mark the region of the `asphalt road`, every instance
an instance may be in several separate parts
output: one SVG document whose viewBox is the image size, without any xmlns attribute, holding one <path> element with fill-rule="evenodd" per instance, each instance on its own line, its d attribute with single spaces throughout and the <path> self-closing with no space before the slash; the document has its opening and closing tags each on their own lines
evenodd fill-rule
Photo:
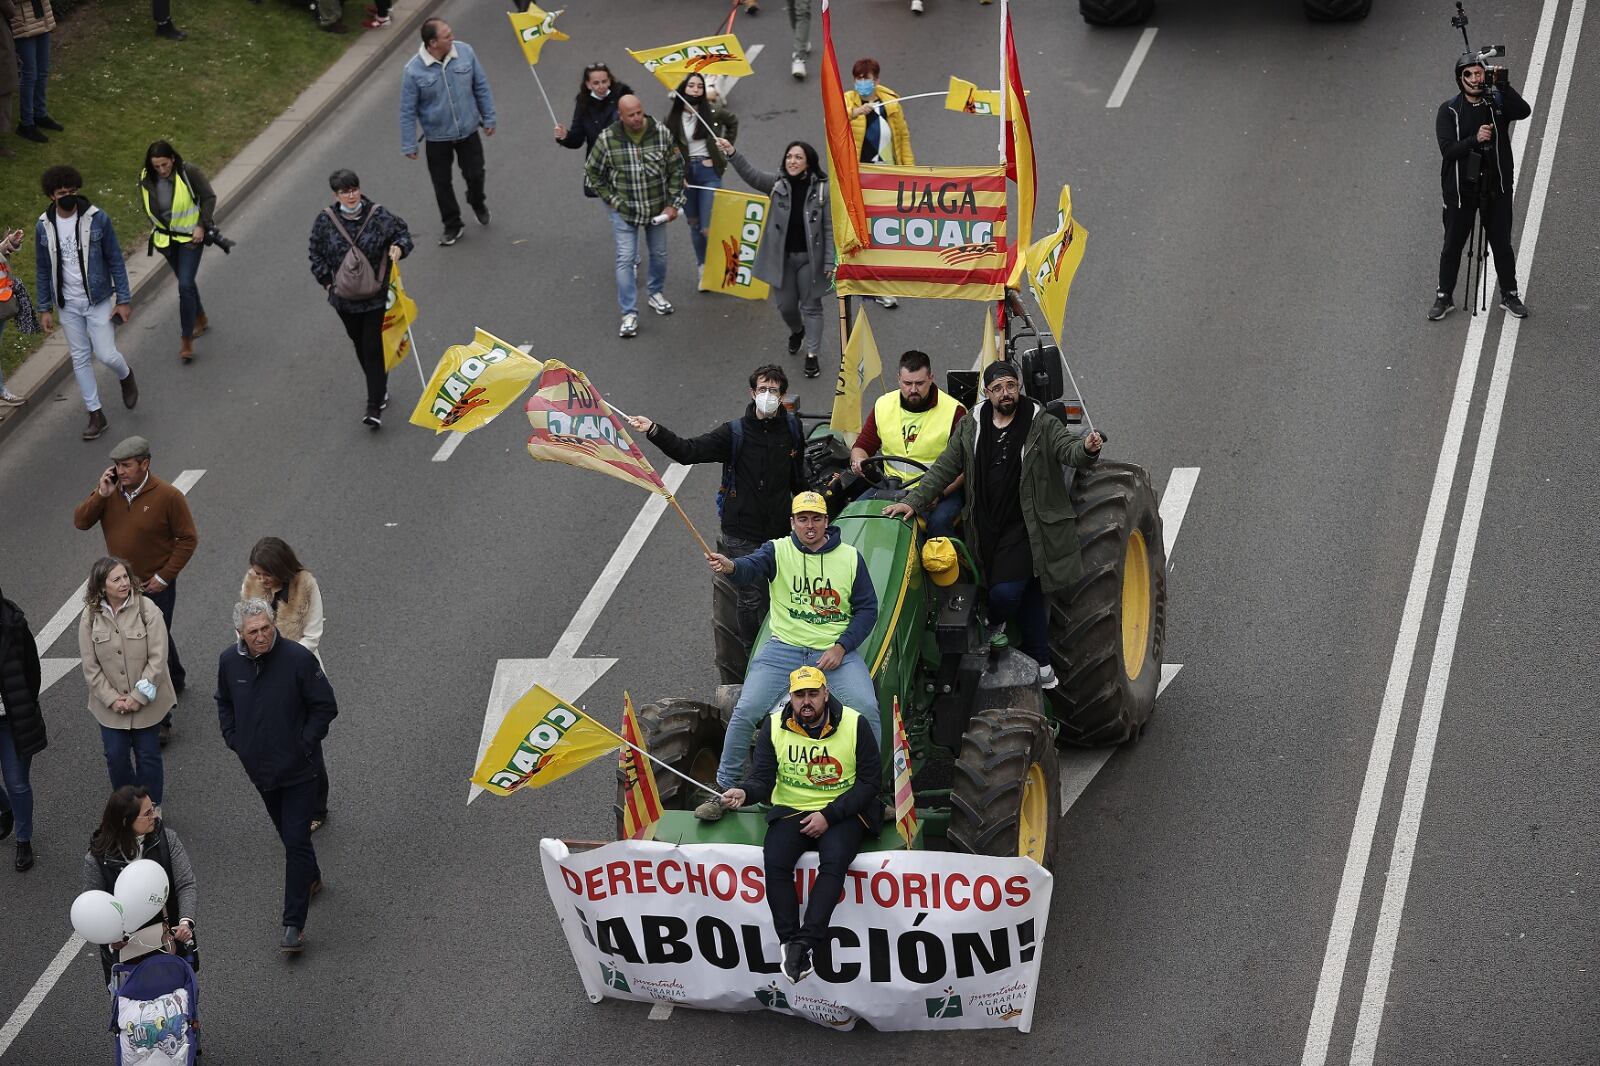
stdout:
<svg viewBox="0 0 1600 1066">
<path fill-rule="evenodd" d="M 1594 352 L 1596 13 L 1585 16 L 1526 296 L 1531 309 L 1497 378 L 1504 314 L 1494 310 L 1478 357 L 1463 314 L 1427 323 L 1439 233 L 1433 118 L 1459 45 L 1444 5 L 1382 4 L 1360 25 L 1309 25 L 1289 0 L 1163 3 L 1155 41 L 1121 108 L 1105 108 L 1139 31 L 1089 31 L 1066 3 L 1015 2 L 1047 208 L 1067 180 L 1090 243 L 1068 314 L 1067 352 L 1113 455 L 1148 466 L 1158 487 L 1176 466 L 1202 470 L 1171 563 L 1168 660 L 1185 664 L 1142 742 L 1116 754 L 1067 814 L 1034 1032 L 834 1035 L 789 1019 L 587 1003 L 537 872 L 539 837 L 603 838 L 610 830 L 611 777 L 602 765 L 529 797 L 462 803 L 497 661 L 547 656 L 644 501 L 630 486 L 527 458 L 515 411 L 434 463 L 440 442 L 403 422 L 419 390 L 401 367 L 383 432 L 360 426 L 362 386 L 342 328 L 305 271 L 304 238 L 333 168 L 350 165 L 419 238 L 405 280 L 423 308 L 416 338 L 429 357 L 481 327 L 583 368 L 617 405 L 693 432 L 733 414 L 752 366 L 782 359 L 785 331 L 771 307 L 694 294 L 688 236 L 673 228 L 669 319 L 645 314 L 637 340 L 617 340 L 608 224 L 579 193 L 580 155 L 550 146 L 548 118 L 494 4 L 441 8 L 488 64 L 503 120 L 488 148 L 492 224 L 444 250 L 423 165 L 397 154 L 395 59 L 229 223 L 235 255 L 208 255 L 200 278 L 214 325 L 190 368 L 177 365 L 175 296 L 168 286 L 119 335 L 144 391 L 97 445 L 80 444 L 76 389 L 31 416 L 0 449 L 0 584 L 40 629 L 85 576 L 101 539 L 72 529 L 69 515 L 122 435 L 149 435 L 161 477 L 204 469 L 190 496 L 203 543 L 181 582 L 176 633 L 194 677 L 167 760 L 167 813 L 199 867 L 206 1062 L 795 1062 L 840 1054 L 881 1062 L 984 1061 L 1009 1053 L 1084 1063 L 1591 1062 L 1597 1044 L 1592 783 L 1600 758 L 1586 719 L 1597 684 L 1591 398 L 1600 387 Z M 275 951 L 282 856 L 257 797 L 219 738 L 206 684 L 251 542 L 269 532 L 291 542 L 322 581 L 329 619 L 322 654 L 342 704 L 328 747 L 335 813 L 315 843 L 329 886 L 312 909 L 306 957 L 286 964 Z M 47 693 L 52 746 L 34 762 L 39 866 L 24 877 L 2 867 L 0 1018 L 14 1010 L 63 946 L 82 853 L 107 789 L 98 740 L 75 669 Z M 659 523 L 578 652 L 617 659 L 582 702 L 613 714 L 626 688 L 639 700 L 711 689 L 707 581 L 688 534 L 669 517 Z M 839 4 L 839 55 L 876 54 L 886 83 L 905 94 L 942 88 L 948 74 L 994 83 L 996 8 L 937 0 L 916 20 L 895 0 Z M 650 81 L 621 50 L 711 32 L 719 5 L 614 0 L 567 12 L 539 70 L 564 102 L 585 59 L 604 58 L 635 87 Z M 821 139 L 815 85 L 789 79 L 780 3 L 738 29 L 767 52 L 733 93 L 744 152 L 772 167 L 789 138 Z M 109 1053 L 97 964 L 81 950 L 3 1057 L 22 1064 L 87 1063 Z M 872 316 L 882 350 L 929 349 L 940 370 L 971 365 L 980 323 L 976 305 L 910 302 Z M 919 160 L 963 164 L 993 159 L 994 127 L 927 102 L 910 117 Z M 1397 680 L 1389 773 L 1367 778 L 1417 558 L 1431 528 L 1443 534 L 1415 606 L 1415 664 Z M 1573 0 L 1559 2 L 1519 174 L 1522 232 Z M 1540 4 L 1471 12 L 1483 39 L 1506 42 L 1520 87 L 1540 23 Z M 1365 875 L 1341 895 L 1362 795 L 1377 802 Z M 703 530 L 714 530 L 715 471 L 691 471 L 679 495 Z M 1403 899 L 1394 902 L 1408 776 L 1417 831 Z M 1348 905 L 1348 957 L 1324 973 L 1341 897 Z M 1504 407 L 1489 466 L 1478 443 L 1500 386 Z M 798 386 L 808 411 L 829 402 L 831 375 Z M 1386 986 L 1370 978 L 1387 934 L 1395 946 Z M 1305 1054 L 1321 1004 L 1328 1054 Z M 1449 484 L 1429 525 L 1442 447 Z M 71 628 L 44 655 L 75 654 Z M 1473 383 L 1456 402 L 1465 349 Z"/>
</svg>

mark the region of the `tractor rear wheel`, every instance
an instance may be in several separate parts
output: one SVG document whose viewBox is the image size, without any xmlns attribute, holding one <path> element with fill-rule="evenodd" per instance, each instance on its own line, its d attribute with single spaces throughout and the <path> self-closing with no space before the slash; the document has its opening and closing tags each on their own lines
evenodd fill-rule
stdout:
<svg viewBox="0 0 1600 1066">
<path fill-rule="evenodd" d="M 694 779 L 715 787 L 716 769 L 721 755 L 724 727 L 721 716 L 715 707 L 692 700 L 668 698 L 639 708 L 637 716 L 646 746 L 652 756 Z M 674 775 L 654 766 L 654 773 L 663 809 L 693 809 L 704 796 Z M 626 799 L 626 779 L 619 767 L 617 774 L 616 826 L 618 839 L 622 836 L 622 812 Z"/>
<path fill-rule="evenodd" d="M 1026 856 L 1049 868 L 1055 856 L 1060 808 L 1059 760 L 1048 721 L 1038 714 L 1014 708 L 987 709 L 970 718 L 954 768 L 948 839 L 958 850 L 979 856 Z"/>
<path fill-rule="evenodd" d="M 1369 14 L 1372 6 L 1371 0 L 1302 0 L 1306 17 L 1314 21 L 1353 21 L 1363 19 Z"/>
<path fill-rule="evenodd" d="M 1153 713 L 1160 678 L 1165 624 L 1165 557 L 1161 518 L 1147 472 L 1136 465 L 1106 461 L 1075 473 L 1072 496 L 1084 568 L 1076 587 L 1050 596 L 1050 650 L 1059 685 L 1046 693 L 1063 741 L 1090 746 L 1122 743 L 1138 736 Z"/>
<path fill-rule="evenodd" d="M 1079 0 L 1081 15 L 1085 22 L 1094 26 L 1122 26 L 1139 24 L 1149 19 L 1154 9 L 1154 0 Z"/>
</svg>

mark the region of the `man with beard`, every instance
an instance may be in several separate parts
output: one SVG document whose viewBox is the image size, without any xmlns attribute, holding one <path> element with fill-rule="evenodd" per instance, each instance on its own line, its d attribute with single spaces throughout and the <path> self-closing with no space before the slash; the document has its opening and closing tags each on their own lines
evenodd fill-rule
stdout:
<svg viewBox="0 0 1600 1066">
<path fill-rule="evenodd" d="M 967 412 L 965 406 L 934 385 L 930 359 L 926 353 L 915 349 L 906 351 L 899 360 L 898 391 L 880 396 L 851 450 L 851 469 L 860 477 L 864 460 L 880 451 L 886 456 L 908 458 L 929 467 L 942 454 L 955 426 Z M 956 519 L 964 504 L 963 477 L 958 476 L 940 497 L 928 521 L 928 537 L 952 536 Z M 903 465 L 892 469 L 907 489 L 922 477 L 921 473 Z"/>
<path fill-rule="evenodd" d="M 965 543 L 977 560 L 988 587 L 988 612 L 991 625 L 1002 626 L 1015 619 L 1020 630 L 1022 650 L 1038 663 L 1041 687 L 1052 688 L 1058 683 L 1049 658 L 1047 595 L 1070 588 L 1081 578 L 1082 564 L 1065 467 L 1088 468 L 1097 460 L 1104 438 L 1096 431 L 1079 438 L 1033 399 L 1022 395 L 1017 366 L 1005 361 L 991 364 L 983 374 L 985 398 L 956 429 L 944 451 L 903 502 L 889 505 L 884 515 L 907 518 L 928 509 L 958 476 L 964 476 L 968 487 L 963 515 Z"/>
</svg>

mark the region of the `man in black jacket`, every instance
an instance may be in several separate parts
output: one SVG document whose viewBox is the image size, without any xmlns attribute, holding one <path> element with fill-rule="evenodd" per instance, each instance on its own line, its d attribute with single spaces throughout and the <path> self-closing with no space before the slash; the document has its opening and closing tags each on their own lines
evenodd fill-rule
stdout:
<svg viewBox="0 0 1600 1066">
<path fill-rule="evenodd" d="M 216 698 L 222 735 L 227 746 L 236 753 L 252 783 L 257 788 L 285 847 L 286 861 L 281 952 L 298 955 L 304 948 L 303 930 L 311 896 L 321 889 L 321 877 L 311 839 L 310 825 L 317 800 L 317 749 L 337 714 L 335 696 L 314 655 L 296 642 L 279 639 L 270 603 L 254 598 L 241 601 L 234 607 L 234 625 L 240 640 L 220 655 Z"/>
<path fill-rule="evenodd" d="M 793 496 L 806 488 L 804 474 L 804 435 L 797 417 L 783 408 L 781 400 L 789 385 L 785 371 L 775 364 L 758 367 L 749 377 L 750 401 L 742 418 L 687 440 L 647 417 L 632 417 L 628 421 L 673 461 L 687 465 L 712 462 L 724 464 L 718 502 L 721 524 L 716 551 L 733 560 L 749 554 L 769 541 L 786 537 L 790 531 L 790 506 Z M 713 617 L 717 664 L 723 684 L 742 684 L 754 640 L 769 607 L 765 582 L 740 589 L 720 575 L 713 580 Z"/>
<path fill-rule="evenodd" d="M 1435 302 L 1426 317 L 1437 322 L 1455 307 L 1453 297 L 1463 249 L 1470 237 L 1476 214 L 1481 211 L 1485 235 L 1493 254 L 1502 296 L 1500 306 L 1517 319 L 1529 314 L 1519 295 L 1511 236 L 1514 189 L 1514 162 L 1510 144 L 1512 122 L 1530 117 L 1531 109 L 1510 84 L 1505 68 L 1494 68 L 1492 76 L 1474 53 L 1463 53 L 1454 65 L 1459 94 L 1440 105 L 1436 119 L 1436 134 L 1442 156 L 1443 221 L 1445 233 Z"/>
<path fill-rule="evenodd" d="M 866 835 L 881 830 L 882 808 L 876 795 L 881 774 L 878 745 L 858 712 L 830 696 L 823 671 L 806 665 L 790 673 L 790 700 L 768 716 L 757 732 L 752 765 L 744 785 L 723 792 L 721 803 L 730 809 L 750 803 L 771 802 L 763 847 L 767 901 L 783 951 L 782 970 L 792 984 L 814 972 L 813 952 L 823 943 L 848 870 Z M 812 848 L 818 851 L 818 876 L 809 889 L 803 924 L 800 919 L 794 872 L 799 857 Z"/>
<path fill-rule="evenodd" d="M 15 868 L 20 872 L 30 870 L 35 861 L 32 847 L 33 795 L 29 778 L 32 757 L 47 746 L 47 732 L 40 708 L 41 666 L 35 639 L 20 607 L 0 595 L 0 780 L 0 841 L 16 830 Z"/>
</svg>

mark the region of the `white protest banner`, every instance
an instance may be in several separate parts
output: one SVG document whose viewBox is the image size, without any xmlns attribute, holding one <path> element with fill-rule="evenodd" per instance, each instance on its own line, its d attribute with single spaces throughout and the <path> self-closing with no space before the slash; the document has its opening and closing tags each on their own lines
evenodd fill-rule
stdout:
<svg viewBox="0 0 1600 1066">
<path fill-rule="evenodd" d="M 841 902 L 833 913 L 829 944 L 816 955 L 816 973 L 791 986 L 780 974 L 778 945 L 768 909 L 761 848 L 747 845 L 621 841 L 574 853 L 561 840 L 545 839 L 540 844 L 546 883 L 589 999 L 611 998 L 728 1011 L 774 1010 L 847 1031 L 860 1019 L 885 1031 L 1009 1027 L 1030 1030 L 1052 888 L 1051 874 L 1030 859 L 977 857 L 952 853 L 898 850 L 860 854 L 848 872 Z M 802 858 L 791 890 L 815 882 L 815 852 Z"/>
</svg>

